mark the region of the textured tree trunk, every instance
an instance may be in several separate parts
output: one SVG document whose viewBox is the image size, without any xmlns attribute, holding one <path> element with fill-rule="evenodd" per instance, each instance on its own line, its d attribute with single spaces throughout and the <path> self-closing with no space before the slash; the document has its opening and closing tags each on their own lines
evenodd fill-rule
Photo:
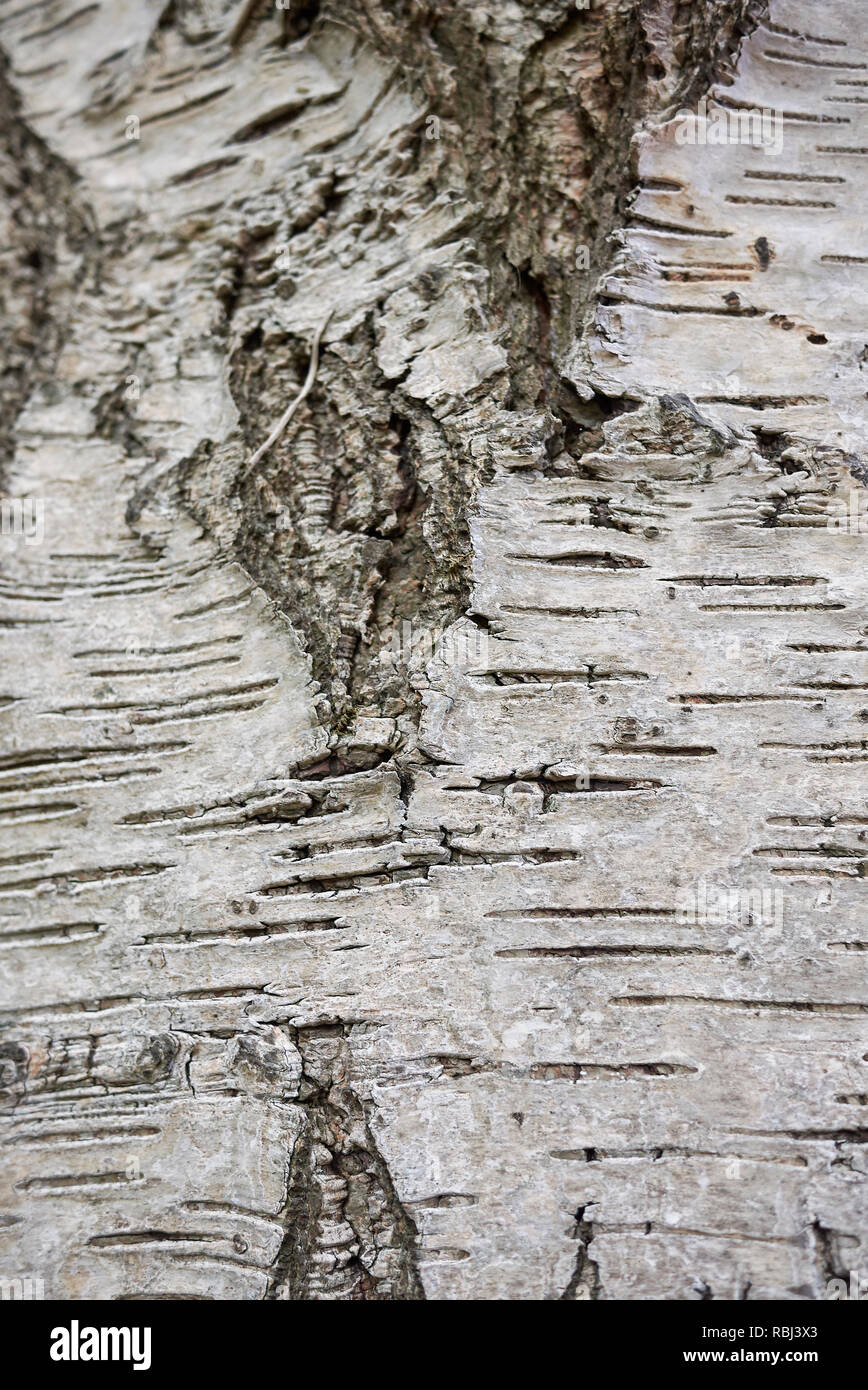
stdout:
<svg viewBox="0 0 868 1390">
<path fill-rule="evenodd" d="M 47 1297 L 265 1299 L 816 1299 L 867 1262 L 866 783 L 866 393 L 868 54 L 861 0 L 351 0 L 279 6 L 211 0 L 3 0 L 2 213 L 0 649 L 1 1278 L 42 1280 Z M 307 380 L 311 386 L 277 439 L 260 450 Z"/>
</svg>

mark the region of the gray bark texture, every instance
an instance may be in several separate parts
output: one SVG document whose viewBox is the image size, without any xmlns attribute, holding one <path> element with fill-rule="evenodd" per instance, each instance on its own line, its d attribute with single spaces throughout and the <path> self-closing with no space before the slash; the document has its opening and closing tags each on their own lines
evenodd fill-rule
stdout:
<svg viewBox="0 0 868 1390">
<path fill-rule="evenodd" d="M 0 6 L 0 498 L 0 1277 L 41 1279 L 48 1298 L 275 1300 L 816 1299 L 867 1262 L 868 938 L 864 918 L 867 744 L 868 51 L 861 0 L 286 0 L 4 0 Z"/>
</svg>

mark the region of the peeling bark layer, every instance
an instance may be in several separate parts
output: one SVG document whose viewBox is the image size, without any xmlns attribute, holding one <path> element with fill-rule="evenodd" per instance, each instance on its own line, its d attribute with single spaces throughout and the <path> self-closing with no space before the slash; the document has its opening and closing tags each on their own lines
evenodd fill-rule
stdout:
<svg viewBox="0 0 868 1390">
<path fill-rule="evenodd" d="M 89 5 L 53 0 L 1 11 L 6 324 L 0 334 L 3 488 L 44 505 L 44 536 L 0 535 L 0 963 L 2 967 L 0 1273 L 41 1277 L 50 1298 L 383 1299 L 812 1299 L 865 1263 L 866 1021 L 864 912 L 866 712 L 865 189 L 868 59 L 857 0 L 702 0 L 609 0 L 586 10 L 564 0 L 230 7 L 221 0 Z M 285 431 L 254 468 L 249 461 L 300 388 L 328 310 L 315 383 Z M 729 121 L 736 140 L 708 142 Z"/>
</svg>

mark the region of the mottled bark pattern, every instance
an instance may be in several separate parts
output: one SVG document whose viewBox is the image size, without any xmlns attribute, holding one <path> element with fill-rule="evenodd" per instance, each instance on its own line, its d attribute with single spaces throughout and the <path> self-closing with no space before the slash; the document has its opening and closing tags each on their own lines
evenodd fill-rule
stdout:
<svg viewBox="0 0 868 1390">
<path fill-rule="evenodd" d="M 8 0 L 0 6 L 2 288 L 0 470 L 4 496 L 44 503 L 43 543 L 0 535 L 0 1275 L 43 1278 L 47 1297 L 125 1299 L 822 1299 L 829 1279 L 866 1267 L 867 1007 L 864 900 L 868 740 L 866 410 L 868 55 L 860 0 L 592 0 L 349 0 L 278 7 L 221 0 Z M 720 122 L 764 108 L 779 120 L 780 146 L 703 143 L 683 104 Z M 305 381 L 313 336 L 330 310 L 315 383 L 284 433 L 253 469 L 248 462 Z"/>
</svg>

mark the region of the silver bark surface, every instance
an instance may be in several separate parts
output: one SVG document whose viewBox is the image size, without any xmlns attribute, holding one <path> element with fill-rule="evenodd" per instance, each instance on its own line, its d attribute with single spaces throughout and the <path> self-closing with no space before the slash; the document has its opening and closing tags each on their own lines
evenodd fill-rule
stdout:
<svg viewBox="0 0 868 1390">
<path fill-rule="evenodd" d="M 823 1299 L 831 1279 L 865 1269 L 868 1012 L 864 894 L 868 744 L 866 410 L 868 55 L 861 0 L 593 0 L 372 0 L 279 7 L 211 0 L 10 0 L 0 8 L 4 324 L 0 333 L 0 654 L 0 1275 L 41 1279 L 52 1299 Z M 250 461 L 301 389 L 328 312 L 310 392 L 263 457 Z"/>
</svg>

